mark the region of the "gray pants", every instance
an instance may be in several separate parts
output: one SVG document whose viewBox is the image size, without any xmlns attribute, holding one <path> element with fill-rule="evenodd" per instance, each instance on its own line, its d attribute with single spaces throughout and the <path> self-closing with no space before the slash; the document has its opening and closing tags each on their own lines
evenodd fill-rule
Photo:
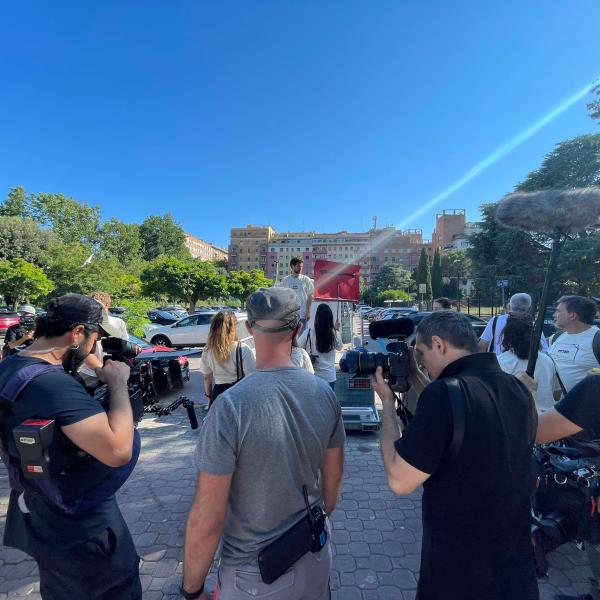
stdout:
<svg viewBox="0 0 600 600">
<path fill-rule="evenodd" d="M 266 584 L 262 581 L 257 563 L 253 564 L 231 566 L 222 564 L 219 569 L 217 585 L 215 591 L 214 600 L 330 600 L 329 579 L 332 560 L 330 541 L 320 552 L 315 554 L 309 552 L 300 559 L 284 574 L 271 584 Z"/>
</svg>

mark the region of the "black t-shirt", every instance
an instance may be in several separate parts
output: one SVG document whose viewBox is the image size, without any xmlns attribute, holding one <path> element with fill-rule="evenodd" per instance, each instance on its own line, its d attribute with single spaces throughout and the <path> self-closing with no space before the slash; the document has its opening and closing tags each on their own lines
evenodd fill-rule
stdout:
<svg viewBox="0 0 600 600">
<path fill-rule="evenodd" d="M 586 431 L 586 437 L 593 439 L 600 439 L 600 375 L 590 375 L 586 377 L 575 386 L 555 405 L 555 409 L 566 418 Z"/>
<path fill-rule="evenodd" d="M 79 541 L 89 539 L 105 528 L 111 520 L 118 521 L 121 517 L 114 498 L 106 500 L 90 511 L 78 516 L 64 514 L 41 496 L 26 494 L 29 513 L 25 517 L 17 505 L 17 495 L 12 493 L 5 530 L 4 544 L 22 549 L 30 554 L 46 545 L 50 548 L 68 547 Z M 64 370 L 56 370 L 38 376 L 29 383 L 14 403 L 12 413 L 1 426 L 2 436 L 12 456 L 15 452 L 12 429 L 28 418 L 54 419 L 57 427 L 73 424 L 103 412 L 102 406 L 87 393 L 83 386 Z M 111 468 L 90 457 L 71 472 L 60 477 L 60 488 L 66 497 L 76 497 L 80 490 L 85 489 L 89 481 L 96 481 L 107 475 Z M 4 387 L 7 380 L 19 369 L 30 364 L 46 362 L 36 358 L 17 355 L 0 363 L 0 390 Z"/>
<path fill-rule="evenodd" d="M 537 600 L 538 592 L 530 540 L 530 494 L 533 482 L 532 455 L 538 417 L 531 395 L 517 379 L 501 371 L 494 353 L 480 353 L 461 358 L 447 366 L 439 378 L 460 377 L 466 389 L 464 439 L 460 450 L 454 461 L 447 455 L 453 432 L 453 418 L 447 386 L 438 379 L 429 385 L 420 396 L 415 416 L 402 437 L 395 442 L 396 450 L 410 465 L 432 476 L 424 483 L 423 506 L 423 540 L 418 596 L 420 600 L 455 598 L 462 600 Z"/>
<path fill-rule="evenodd" d="M 8 347 L 8 342 L 13 342 L 21 338 L 26 333 L 27 329 L 23 325 L 19 324 L 20 325 L 14 325 L 10 327 L 6 330 L 5 339 L 4 337 L 3 356 L 5 357 L 18 352 L 16 349 Z M 22 345 L 26 347 L 32 344 L 34 340 L 30 339 L 25 341 Z"/>
</svg>

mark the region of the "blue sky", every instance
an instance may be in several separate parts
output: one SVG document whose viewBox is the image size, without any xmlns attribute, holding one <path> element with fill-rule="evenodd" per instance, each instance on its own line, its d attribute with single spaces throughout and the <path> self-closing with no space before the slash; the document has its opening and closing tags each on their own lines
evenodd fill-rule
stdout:
<svg viewBox="0 0 600 600">
<path fill-rule="evenodd" d="M 457 1 L 301 1 L 157 1 L 47 2 L 22 0 L 2 5 L 0 21 L 0 196 L 18 184 L 33 192 L 60 192 L 101 207 L 105 218 L 115 216 L 131 223 L 168 210 L 192 234 L 226 246 L 231 226 L 271 223 L 277 230 L 365 230 L 376 214 L 380 225 L 403 223 L 405 228 L 421 227 L 429 237 L 437 209 L 466 207 L 469 220 L 476 220 L 480 203 L 498 200 L 529 172 L 558 141 L 600 129 L 588 116 L 583 99 L 436 207 L 411 220 L 410 215 L 450 185 L 481 160 L 600 75 L 600 4 L 596 0 L 507 2 Z"/>
</svg>

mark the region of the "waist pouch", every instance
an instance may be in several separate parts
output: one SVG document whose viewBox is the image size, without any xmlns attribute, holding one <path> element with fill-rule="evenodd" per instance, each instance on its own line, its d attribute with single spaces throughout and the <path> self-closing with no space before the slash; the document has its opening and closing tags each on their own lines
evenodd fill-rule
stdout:
<svg viewBox="0 0 600 600">
<path fill-rule="evenodd" d="M 296 562 L 309 551 L 318 552 L 324 547 L 327 541 L 327 532 L 325 528 L 326 513 L 319 507 L 313 507 L 304 517 L 274 541 L 260 551 L 257 559 L 262 581 L 267 584 L 271 584 L 282 575 Z"/>
</svg>

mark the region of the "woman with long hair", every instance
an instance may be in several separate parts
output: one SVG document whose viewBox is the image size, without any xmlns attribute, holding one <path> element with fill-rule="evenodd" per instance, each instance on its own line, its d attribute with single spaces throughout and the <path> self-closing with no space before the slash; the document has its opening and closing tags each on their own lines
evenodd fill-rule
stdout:
<svg viewBox="0 0 600 600">
<path fill-rule="evenodd" d="M 236 383 L 245 375 L 255 370 L 255 358 L 252 349 L 247 345 L 237 340 L 237 319 L 234 312 L 230 310 L 217 312 L 212 319 L 207 342 L 203 350 L 201 361 L 201 369 L 204 374 L 204 385 L 205 395 L 209 400 L 209 408 L 218 396 Z"/>
<path fill-rule="evenodd" d="M 526 371 L 531 342 L 533 325 L 529 316 L 523 317 L 510 314 L 502 334 L 502 346 L 504 350 L 497 358 L 502 370 L 517 377 Z M 542 411 L 552 408 L 555 404 L 554 393 L 559 387 L 555 366 L 551 357 L 541 351 L 538 354 L 534 375 L 538 383 L 536 399 L 537 408 Z"/>
<path fill-rule="evenodd" d="M 305 349 L 308 353 L 313 363 L 315 374 L 328 382 L 331 387 L 335 389 L 336 375 L 335 362 L 336 350 L 341 350 L 343 346 L 339 332 L 340 324 L 338 320 L 334 325 L 333 314 L 328 304 L 323 303 L 318 306 L 315 316 L 314 327 L 306 327 L 298 339 L 298 346 Z"/>
</svg>

